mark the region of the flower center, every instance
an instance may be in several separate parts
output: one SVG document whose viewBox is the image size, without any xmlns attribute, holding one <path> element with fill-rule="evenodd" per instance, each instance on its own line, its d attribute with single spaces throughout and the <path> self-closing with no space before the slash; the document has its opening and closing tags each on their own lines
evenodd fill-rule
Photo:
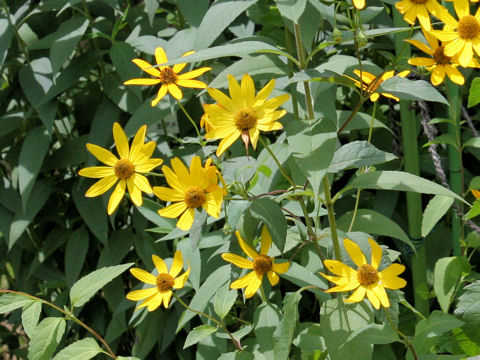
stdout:
<svg viewBox="0 0 480 360">
<path fill-rule="evenodd" d="M 167 273 L 161 273 L 157 275 L 156 279 L 156 283 L 157 289 L 161 292 L 169 290 L 173 287 L 174 283 L 174 280 L 172 276 Z"/>
<path fill-rule="evenodd" d="M 437 64 L 449 64 L 451 58 L 445 55 L 444 52 L 444 46 L 442 45 L 443 46 L 439 46 L 434 52 L 433 56 Z"/>
<path fill-rule="evenodd" d="M 238 111 L 234 114 L 234 118 L 235 124 L 238 129 L 242 131 L 248 130 L 255 126 L 257 122 L 257 117 L 254 112 L 250 109 L 243 109 Z"/>
<path fill-rule="evenodd" d="M 262 275 L 266 273 L 271 270 L 272 266 L 272 263 L 271 258 L 265 255 L 258 255 L 253 261 L 253 267 L 257 274 Z"/>
<path fill-rule="evenodd" d="M 184 200 L 188 207 L 193 208 L 197 208 L 201 206 L 205 203 L 206 199 L 206 195 L 204 190 L 197 186 L 193 186 L 186 190 Z"/>
<path fill-rule="evenodd" d="M 126 159 L 120 159 L 115 163 L 114 167 L 114 171 L 116 176 L 121 179 L 126 179 L 130 177 L 134 172 L 135 171 L 135 167 L 133 163 L 130 160 Z"/>
<path fill-rule="evenodd" d="M 379 279 L 378 273 L 376 269 L 372 266 L 368 264 L 363 264 L 358 268 L 357 273 L 358 280 L 361 285 L 366 286 L 376 283 Z"/>
<path fill-rule="evenodd" d="M 160 71 L 160 73 L 159 78 L 162 83 L 166 84 L 170 84 L 175 83 L 177 79 L 177 75 L 174 72 L 170 67 L 165 67 L 164 69 Z"/>
<path fill-rule="evenodd" d="M 480 33 L 480 25 L 478 21 L 474 16 L 470 15 L 466 15 L 460 19 L 457 29 L 459 34 L 462 39 L 466 39 L 468 40 L 476 38 Z"/>
</svg>

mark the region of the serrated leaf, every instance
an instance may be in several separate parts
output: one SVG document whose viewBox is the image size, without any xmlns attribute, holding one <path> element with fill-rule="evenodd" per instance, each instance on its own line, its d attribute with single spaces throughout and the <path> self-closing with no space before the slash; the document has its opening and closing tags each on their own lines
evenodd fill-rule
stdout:
<svg viewBox="0 0 480 360">
<path fill-rule="evenodd" d="M 229 285 L 227 284 L 218 289 L 215 296 L 214 305 L 214 310 L 217 315 L 222 319 L 228 314 L 236 299 L 238 295 L 238 291 L 229 289 Z"/>
<path fill-rule="evenodd" d="M 52 360 L 88 360 L 94 357 L 98 354 L 104 352 L 93 338 L 84 338 L 86 339 L 79 340 L 71 344 L 60 351 Z"/>
<path fill-rule="evenodd" d="M 32 338 L 34 330 L 38 323 L 40 316 L 42 308 L 42 302 L 39 300 L 34 301 L 24 306 L 22 312 L 22 324 L 25 331 L 30 338 Z"/>
<path fill-rule="evenodd" d="M 472 81 L 469 93 L 468 102 L 468 108 L 472 107 L 476 105 L 480 102 L 480 77 L 475 77 Z"/>
<path fill-rule="evenodd" d="M 441 195 L 435 195 L 429 202 L 425 210 L 423 215 L 421 232 L 423 237 L 427 236 L 440 219 L 445 215 L 452 205 L 454 201 L 452 197 Z"/>
<path fill-rule="evenodd" d="M 51 360 L 53 354 L 55 350 L 60 342 L 65 331 L 66 323 L 65 319 L 57 317 L 48 317 L 41 321 L 34 330 L 28 349 L 28 360 Z"/>
<path fill-rule="evenodd" d="M 219 329 L 210 325 L 200 325 L 191 330 L 187 336 L 183 349 L 184 349 L 195 344 L 214 333 Z"/>
<path fill-rule="evenodd" d="M 289 357 L 291 347 L 294 336 L 298 326 L 298 304 L 301 298 L 301 289 L 294 293 L 288 293 L 285 295 L 283 309 L 283 316 L 278 326 L 273 335 L 274 346 L 273 348 L 276 360 L 287 360 Z"/>
<path fill-rule="evenodd" d="M 89 299 L 95 295 L 95 293 L 108 283 L 133 265 L 133 263 L 127 263 L 129 264 L 124 264 L 102 268 L 91 273 L 83 277 L 73 285 L 70 291 L 70 299 L 72 306 L 77 307 L 83 306 Z"/>
<path fill-rule="evenodd" d="M 305 9 L 306 5 L 306 0 L 274 0 L 282 16 L 290 20 L 295 23 L 297 23 L 299 19 L 302 15 Z"/>
<path fill-rule="evenodd" d="M 430 83 L 423 80 L 411 80 L 401 77 L 395 76 L 388 79 L 381 83 L 377 91 L 380 93 L 388 93 L 396 96 L 403 100 L 422 100 L 442 103 L 449 106 L 449 103 L 441 93 L 434 87 Z"/>
<path fill-rule="evenodd" d="M 475 325 L 480 323 L 480 280 L 478 280 L 464 287 L 464 293 L 459 297 L 454 314 L 461 317 L 465 319 L 471 320 Z"/>
<path fill-rule="evenodd" d="M 442 311 L 447 314 L 462 271 L 461 259 L 457 257 L 446 257 L 440 259 L 435 263 L 434 274 L 434 286 L 435 294 L 442 310 Z"/>
<path fill-rule="evenodd" d="M 8 293 L 0 297 L 0 314 L 1 314 L 12 311 L 19 308 L 26 306 L 36 301 L 35 300 L 18 294 L 17 294 Z"/>
</svg>

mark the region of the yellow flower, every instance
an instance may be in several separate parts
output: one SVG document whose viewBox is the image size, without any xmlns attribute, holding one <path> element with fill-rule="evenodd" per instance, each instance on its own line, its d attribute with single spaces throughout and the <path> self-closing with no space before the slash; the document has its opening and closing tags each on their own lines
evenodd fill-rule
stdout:
<svg viewBox="0 0 480 360">
<path fill-rule="evenodd" d="M 95 197 L 104 193 L 119 181 L 110 197 L 107 210 L 109 216 L 115 211 L 124 195 L 127 186 L 132 202 L 137 206 L 142 206 L 142 192 L 148 193 L 152 193 L 152 189 L 146 177 L 142 174 L 150 171 L 161 164 L 164 160 L 156 158 L 151 158 L 157 144 L 153 141 L 145 144 L 146 125 L 143 125 L 137 132 L 129 149 L 127 136 L 118 123 L 114 123 L 113 128 L 113 134 L 117 151 L 120 158 L 118 158 L 109 151 L 94 144 L 87 143 L 87 149 L 100 161 L 109 166 L 88 167 L 80 170 L 78 174 L 85 177 L 101 179 L 89 188 L 84 196 L 89 197 Z"/>
<path fill-rule="evenodd" d="M 272 240 L 270 235 L 266 226 L 264 225 L 261 236 L 261 243 L 260 254 L 245 243 L 238 231 L 236 231 L 237 238 L 242 249 L 252 260 L 252 261 L 231 253 L 222 253 L 222 258 L 227 261 L 241 268 L 248 269 L 253 269 L 253 271 L 233 282 L 229 288 L 236 289 L 245 288 L 245 297 L 250 298 L 255 294 L 261 285 L 263 280 L 263 275 L 266 274 L 271 285 L 274 286 L 279 283 L 279 278 L 277 274 L 285 273 L 289 268 L 290 264 L 288 262 L 282 263 L 275 263 L 273 258 L 268 256 L 267 254 L 271 246 Z"/>
<path fill-rule="evenodd" d="M 210 96 L 216 100 L 218 104 L 212 104 L 205 108 L 208 117 L 208 121 L 212 129 L 206 133 L 205 138 L 210 139 L 222 139 L 215 155 L 220 156 L 241 136 L 248 153 L 248 145 L 251 140 L 254 150 L 256 147 L 260 131 L 272 131 L 282 129 L 282 124 L 276 121 L 287 113 L 285 110 L 276 111 L 277 108 L 289 99 L 289 94 L 283 95 L 267 100 L 273 89 L 275 84 L 275 80 L 270 80 L 264 88 L 255 95 L 255 89 L 253 80 L 247 73 L 243 77 L 240 86 L 232 75 L 228 75 L 230 97 L 226 96 L 223 92 L 212 88 L 207 89 Z"/>
<path fill-rule="evenodd" d="M 205 128 L 205 131 L 208 132 L 212 129 L 212 127 L 209 122 L 208 113 L 207 115 L 206 109 L 212 104 L 203 104 L 204 112 L 200 120 L 200 126 L 201 128 Z"/>
<path fill-rule="evenodd" d="M 430 47 L 417 40 L 405 40 L 407 41 L 432 57 L 431 58 L 421 57 L 412 58 L 408 60 L 409 64 L 417 66 L 425 66 L 431 73 L 431 83 L 436 86 L 444 82 L 445 74 L 449 77 L 451 81 L 459 85 L 463 85 L 465 81 L 464 77 L 457 68 L 458 57 L 456 56 L 453 58 L 449 57 L 444 54 L 444 46 L 439 44 L 438 40 L 427 32 L 423 31 L 425 37 Z"/>
<path fill-rule="evenodd" d="M 172 69 L 168 66 L 164 66 L 152 67 L 152 65 L 141 59 L 133 59 L 132 62 L 150 75 L 151 75 L 157 78 L 138 78 L 129 80 L 124 82 L 124 85 L 153 85 L 162 84 L 155 99 L 150 102 L 152 107 L 156 106 L 161 99 L 166 95 L 167 91 L 176 99 L 182 99 L 183 95 L 179 86 L 190 88 L 207 88 L 206 84 L 200 81 L 193 79 L 212 69 L 209 67 L 204 67 L 183 74 L 179 74 L 185 67 L 187 63 L 175 64 Z M 163 48 L 158 46 L 155 50 L 155 57 L 157 65 L 168 62 L 168 59 Z M 194 53 L 194 51 L 189 51 L 181 56 L 186 56 Z"/>
<path fill-rule="evenodd" d="M 156 255 L 152 255 L 152 259 L 158 272 L 157 277 L 144 270 L 137 268 L 130 269 L 131 274 L 146 284 L 155 285 L 155 287 L 132 291 L 126 295 L 127 299 L 134 301 L 144 300 L 136 309 L 147 307 L 148 311 L 152 311 L 158 308 L 163 303 L 164 307 L 168 308 L 170 300 L 173 294 L 172 289 L 179 289 L 183 288 L 190 273 L 190 268 L 180 276 L 178 276 L 183 267 L 183 260 L 181 252 L 178 249 L 175 253 L 172 265 L 169 272 L 165 263 L 161 258 Z"/>
<path fill-rule="evenodd" d="M 364 9 L 366 4 L 365 0 L 352 0 L 353 4 L 355 8 L 360 10 Z"/>
<path fill-rule="evenodd" d="M 211 164 L 211 160 L 207 160 L 205 168 L 202 167 L 200 157 L 195 155 L 191 161 L 189 171 L 179 158 L 175 158 L 171 160 L 172 169 L 165 165 L 161 168 L 167 182 L 171 188 L 163 187 L 154 187 L 153 191 L 156 196 L 165 201 L 171 201 L 173 204 L 162 209 L 158 210 L 159 215 L 168 218 L 175 218 L 180 217 L 176 227 L 186 231 L 190 229 L 194 220 L 195 209 L 201 207 L 210 215 L 215 218 L 219 218 L 222 202 L 225 195 L 224 190 L 218 186 L 217 172 L 217 168 Z"/>
<path fill-rule="evenodd" d="M 479 199 L 480 197 L 480 190 L 476 189 L 472 189 L 471 191 L 473 196 L 477 199 Z"/>
<path fill-rule="evenodd" d="M 381 305 L 388 308 L 390 304 L 385 288 L 395 290 L 406 286 L 406 281 L 397 276 L 405 270 L 405 266 L 397 263 L 391 265 L 381 271 L 377 271 L 382 259 L 382 248 L 372 239 L 368 239 L 371 249 L 371 264 L 368 264 L 364 255 L 358 245 L 349 239 L 344 239 L 344 246 L 350 257 L 357 266 L 357 270 L 350 267 L 337 260 L 324 260 L 324 266 L 331 272 L 339 276 L 331 276 L 320 273 L 325 278 L 338 286 L 326 290 L 326 292 L 342 292 L 354 290 L 353 294 L 344 302 L 360 302 L 366 296 L 375 309 L 379 309 Z"/>
<path fill-rule="evenodd" d="M 395 2 L 395 6 L 400 13 L 404 14 L 404 20 L 411 25 L 415 25 L 415 20 L 418 18 L 420 24 L 425 30 L 430 31 L 431 29 L 431 25 L 429 13 L 442 20 L 445 16 L 449 16 L 448 11 L 435 0 L 403 0 L 396 3 Z"/>
<path fill-rule="evenodd" d="M 456 13 L 459 19 L 458 21 L 451 16 L 441 18 L 445 25 L 444 30 L 432 30 L 431 33 L 445 44 L 444 52 L 446 56 L 452 57 L 458 53 L 459 59 L 459 64 L 464 67 L 467 67 L 473 58 L 473 49 L 480 56 L 480 8 L 478 8 L 474 16 L 470 14 L 469 0 L 455 0 L 454 5 Z"/>
<path fill-rule="evenodd" d="M 393 71 L 388 71 L 378 76 L 376 76 L 368 72 L 356 69 L 353 73 L 363 81 L 360 81 L 349 76 L 345 75 L 344 76 L 354 81 L 356 86 L 361 88 L 370 98 L 371 102 L 375 102 L 380 98 L 380 94 L 376 91 L 382 82 L 394 76 L 405 77 L 411 72 L 409 70 L 403 71 L 395 75 Z M 392 94 L 386 93 L 381 93 L 383 96 L 399 101 L 400 99 Z"/>
</svg>

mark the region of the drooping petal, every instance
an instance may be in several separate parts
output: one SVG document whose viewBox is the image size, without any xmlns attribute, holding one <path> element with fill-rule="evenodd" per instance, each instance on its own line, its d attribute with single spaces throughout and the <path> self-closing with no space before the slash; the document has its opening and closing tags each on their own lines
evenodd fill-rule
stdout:
<svg viewBox="0 0 480 360">
<path fill-rule="evenodd" d="M 221 256 L 224 260 L 229 262 L 241 268 L 249 269 L 253 269 L 253 262 L 235 254 L 229 253 L 222 253 Z"/>
<path fill-rule="evenodd" d="M 195 209 L 193 208 L 188 208 L 180 217 L 177 223 L 177 227 L 182 230 L 187 231 L 191 229 L 194 219 Z"/>
<path fill-rule="evenodd" d="M 158 214 L 161 216 L 169 218 L 176 218 L 182 214 L 187 208 L 186 202 L 182 201 L 181 202 L 175 203 L 164 208 L 158 210 Z"/>
<path fill-rule="evenodd" d="M 174 189 L 163 187 L 153 187 L 153 193 L 160 199 L 164 201 L 178 202 L 184 200 L 184 193 Z"/>
<path fill-rule="evenodd" d="M 152 256 L 152 260 L 159 274 L 166 273 L 168 273 L 168 270 L 166 265 L 163 259 L 158 256 L 154 254 Z"/>
<path fill-rule="evenodd" d="M 216 156 L 219 157 L 240 137 L 241 133 L 242 132 L 238 130 L 238 131 L 233 132 L 228 136 L 222 139 L 218 147 L 216 152 Z"/>
<path fill-rule="evenodd" d="M 272 265 L 272 270 L 277 273 L 282 274 L 288 271 L 288 270 L 290 266 L 290 262 L 276 263 L 274 262 Z"/>
<path fill-rule="evenodd" d="M 158 91 L 157 95 L 151 102 L 151 106 L 154 107 L 155 107 L 166 94 L 168 89 L 167 86 L 168 85 L 163 84 Z"/>
<path fill-rule="evenodd" d="M 345 302 L 349 302 L 354 303 L 359 302 L 364 299 L 366 292 L 366 288 L 363 286 L 359 286 L 351 295 L 350 297 L 345 300 Z"/>
<path fill-rule="evenodd" d="M 425 53 L 429 55 L 433 55 L 434 52 L 432 48 L 429 47 L 420 41 L 416 40 L 409 39 L 405 40 L 405 41 L 413 45 Z M 436 38 L 432 38 L 435 39 L 436 41 Z"/>
<path fill-rule="evenodd" d="M 163 295 L 163 304 L 166 310 L 169 306 L 169 305 L 171 298 L 173 294 L 174 293 L 170 290 L 168 291 L 166 291 Z"/>
<path fill-rule="evenodd" d="M 235 289 L 239 289 L 244 288 L 248 286 L 250 282 L 255 281 L 256 276 L 256 272 L 254 271 L 252 271 L 242 277 L 231 283 L 230 288 Z"/>
<path fill-rule="evenodd" d="M 444 48 L 444 54 L 447 56 L 452 57 L 456 54 L 462 51 L 463 48 L 466 42 L 462 39 L 458 38 L 446 44 Z M 437 36 L 441 41 L 446 41 L 441 38 Z"/>
<path fill-rule="evenodd" d="M 362 265 L 367 263 L 364 255 L 362 251 L 358 245 L 356 243 L 349 239 L 345 238 L 343 242 L 346 250 L 350 257 L 357 266 L 359 267 Z"/>
<path fill-rule="evenodd" d="M 256 251 L 249 246 L 243 239 L 239 231 L 237 230 L 235 233 L 238 240 L 240 246 L 245 253 L 252 259 L 253 259 L 259 255 Z"/>
<path fill-rule="evenodd" d="M 370 84 L 374 79 L 375 81 L 376 76 L 370 73 L 365 71 L 361 71 L 357 69 L 356 69 L 353 71 L 355 75 L 361 79 L 361 81 L 365 83 L 366 84 Z"/>
<path fill-rule="evenodd" d="M 377 270 L 380 264 L 382 257 L 382 250 L 381 248 L 376 241 L 368 237 L 368 241 L 370 245 L 371 249 L 371 266 L 376 270 Z"/>
<path fill-rule="evenodd" d="M 261 285 L 263 276 L 258 274 L 255 271 L 251 273 L 255 274 L 254 275 L 254 277 L 252 276 L 251 280 L 245 289 L 245 298 L 249 298 L 253 297 Z"/>
<path fill-rule="evenodd" d="M 430 31 L 431 27 L 430 18 L 430 16 L 425 6 L 417 6 L 417 17 L 423 29 L 427 30 L 425 31 Z"/>
<path fill-rule="evenodd" d="M 153 67 L 152 66 L 151 64 L 141 59 L 133 59 L 132 62 L 139 67 L 144 71 L 149 74 L 156 77 L 160 76 L 160 72 L 157 68 Z"/>
<path fill-rule="evenodd" d="M 177 250 L 174 255 L 173 261 L 171 267 L 169 274 L 174 278 L 176 278 L 178 274 L 179 274 L 183 267 L 183 259 L 182 254 L 180 250 Z"/>
<path fill-rule="evenodd" d="M 471 61 L 473 57 L 473 53 L 472 42 L 470 41 L 464 41 L 464 45 L 463 49 L 460 53 L 459 60 L 459 64 L 464 67 L 467 67 L 470 61 Z"/>
<path fill-rule="evenodd" d="M 132 201 L 136 206 L 141 206 L 143 201 L 142 196 L 142 194 L 139 188 L 135 185 L 134 178 L 135 174 L 131 174 L 133 175 L 126 179 L 129 194 Z"/>
<path fill-rule="evenodd" d="M 145 283 L 153 285 L 156 285 L 156 277 L 150 273 L 142 269 L 138 268 L 131 268 L 130 270 L 131 274 L 139 280 Z"/>
<path fill-rule="evenodd" d="M 127 299 L 134 301 L 139 301 L 149 297 L 157 293 L 158 289 L 155 287 L 151 288 L 143 289 L 129 292 L 126 296 Z"/>
<path fill-rule="evenodd" d="M 355 8 L 360 10 L 364 9 L 366 4 L 365 0 L 353 0 L 353 4 Z"/>
<path fill-rule="evenodd" d="M 368 299 L 376 310 L 380 308 L 380 301 L 376 294 L 370 289 L 368 288 L 366 288 L 366 295 Z M 388 301 L 388 298 L 387 299 Z"/>
<path fill-rule="evenodd" d="M 118 160 L 118 158 L 109 151 L 99 146 L 93 144 L 87 143 L 86 146 L 89 151 L 100 161 L 105 164 L 113 167 Z"/>
<path fill-rule="evenodd" d="M 434 86 L 436 86 L 440 84 L 444 81 L 445 75 L 445 67 L 441 65 L 437 65 L 433 70 L 431 76 L 431 81 Z"/>
<path fill-rule="evenodd" d="M 167 85 L 168 91 L 175 99 L 179 100 L 183 98 L 183 95 L 181 89 L 175 84 L 169 84 Z"/>
<path fill-rule="evenodd" d="M 457 32 L 449 31 L 435 30 L 430 31 L 430 35 L 431 34 L 441 41 L 445 42 L 454 40 L 459 39 L 459 36 Z M 449 56 L 454 56 L 452 55 L 446 55 Z M 444 51 L 445 55 L 446 54 L 445 52 L 445 48 Z"/>
<path fill-rule="evenodd" d="M 174 283 L 173 288 L 176 289 L 180 289 L 184 287 L 185 283 L 189 276 L 191 270 L 190 267 L 189 267 L 185 273 L 175 279 L 174 278 Z"/>
<path fill-rule="evenodd" d="M 267 255 L 272 243 L 272 238 L 268 229 L 266 225 L 264 225 L 262 229 L 261 236 L 261 243 L 260 254 L 265 255 Z"/>
<path fill-rule="evenodd" d="M 119 182 L 115 188 L 111 195 L 108 203 L 107 210 L 108 215 L 111 215 L 115 211 L 123 197 L 125 192 L 126 185 L 126 181 L 123 179 L 119 181 Z"/>
<path fill-rule="evenodd" d="M 382 286 L 378 284 L 374 286 L 371 289 L 380 301 L 380 302 L 383 307 L 390 307 L 390 304 L 388 296 L 383 286 Z"/>
<path fill-rule="evenodd" d="M 413 5 L 411 1 L 409 0 L 401 0 L 403 1 L 396 2 L 395 5 L 396 9 L 402 14 L 403 14 L 409 10 Z"/>
<path fill-rule="evenodd" d="M 268 273 L 267 271 L 267 276 L 270 283 L 273 286 L 277 285 L 279 281 L 279 276 L 275 273 L 271 271 L 269 271 Z"/>
<path fill-rule="evenodd" d="M 87 197 L 93 197 L 98 196 L 104 193 L 110 189 L 117 181 L 118 179 L 116 175 L 113 175 L 106 177 L 98 181 L 90 187 L 87 191 L 85 195 Z"/>
<path fill-rule="evenodd" d="M 148 302 L 146 305 L 149 312 L 156 310 L 161 304 L 164 296 L 165 295 L 161 293 L 157 293 L 152 299 L 148 300 Z"/>
<path fill-rule="evenodd" d="M 415 24 L 415 20 L 417 16 L 417 7 L 418 6 L 414 5 L 404 14 L 404 20 L 411 25 L 413 25 Z"/>
<path fill-rule="evenodd" d="M 379 93 L 374 93 L 370 95 L 370 99 L 372 102 L 376 102 L 379 99 L 380 95 Z"/>
<path fill-rule="evenodd" d="M 110 176 L 115 175 L 113 167 L 99 166 L 97 167 L 90 167 L 84 168 L 78 171 L 78 174 L 85 177 L 92 178 L 102 178 Z"/>
<path fill-rule="evenodd" d="M 445 68 L 447 76 L 449 77 L 451 81 L 459 85 L 463 85 L 465 82 L 465 80 L 461 72 L 455 67 L 451 65 L 445 65 Z"/>
<path fill-rule="evenodd" d="M 223 191 L 220 187 L 216 186 L 218 190 L 207 193 L 205 202 L 202 206 L 209 215 L 215 218 L 218 218 L 220 214 L 223 197 Z"/>
</svg>

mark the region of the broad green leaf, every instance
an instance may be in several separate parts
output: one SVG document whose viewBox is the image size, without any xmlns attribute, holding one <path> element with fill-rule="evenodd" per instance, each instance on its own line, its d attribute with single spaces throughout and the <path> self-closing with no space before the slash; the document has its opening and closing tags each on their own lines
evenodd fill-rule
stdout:
<svg viewBox="0 0 480 360">
<path fill-rule="evenodd" d="M 401 341 L 396 332 L 392 327 L 387 324 L 383 325 L 379 324 L 370 324 L 362 328 L 358 329 L 351 334 L 347 340 L 349 342 L 355 339 L 364 343 L 371 344 L 388 344 L 394 342 Z"/>
<path fill-rule="evenodd" d="M 242 13 L 256 1 L 254 0 L 220 0 L 213 3 L 204 16 L 200 25 L 196 32 L 197 35 L 195 39 L 194 46 L 196 50 L 208 48 L 223 31 Z"/>
<path fill-rule="evenodd" d="M 118 73 L 122 81 L 127 81 L 126 80 L 139 77 L 140 70 L 131 60 L 137 57 L 137 56 L 130 44 L 123 42 L 119 41 L 115 41 L 112 46 L 110 50 L 110 57 L 117 73 Z"/>
<path fill-rule="evenodd" d="M 453 197 L 441 195 L 435 195 L 429 202 L 424 212 L 422 222 L 422 237 L 427 236 L 440 219 L 445 215 L 452 205 L 454 201 Z"/>
<path fill-rule="evenodd" d="M 447 144 L 452 146 L 456 149 L 458 149 L 458 146 L 457 141 L 454 135 L 452 134 L 443 134 L 424 144 L 423 147 L 428 147 L 433 144 Z"/>
<path fill-rule="evenodd" d="M 327 282 L 321 277 L 311 271 L 300 265 L 295 262 L 291 262 L 290 266 L 287 272 L 283 274 L 280 274 L 281 277 L 286 279 L 291 282 L 300 287 L 303 287 L 312 285 L 317 286 L 321 289 L 325 289 L 328 288 Z M 329 299 L 329 295 L 318 289 L 312 288 L 307 291 L 312 292 L 320 299 L 325 301 Z"/>
<path fill-rule="evenodd" d="M 236 299 L 238 295 L 238 290 L 230 290 L 228 284 L 223 285 L 225 286 L 220 287 L 216 293 L 214 303 L 214 308 L 215 312 L 222 320 L 228 314 Z"/>
<path fill-rule="evenodd" d="M 255 323 L 254 331 L 256 336 L 256 340 L 263 352 L 274 350 L 273 349 L 274 344 L 273 339 L 273 335 L 279 324 L 282 317 L 281 311 L 276 304 L 268 302 L 270 303 L 263 303 L 255 309 L 254 318 L 254 325 Z"/>
<path fill-rule="evenodd" d="M 143 103 L 142 98 L 140 97 L 138 89 L 133 89 L 132 86 L 126 86 L 119 80 L 117 76 L 112 73 L 105 76 L 102 80 L 102 84 L 104 92 L 108 97 L 111 100 L 122 110 L 131 114 L 135 112 Z"/>
<path fill-rule="evenodd" d="M 18 294 L 8 293 L 7 294 L 0 296 L 0 314 L 6 313 L 28 305 L 33 303 L 35 300 Z"/>
<path fill-rule="evenodd" d="M 377 91 L 380 93 L 388 93 L 396 96 L 403 100 L 422 100 L 442 103 L 448 105 L 450 104 L 441 93 L 432 85 L 430 83 L 423 80 L 411 80 L 395 76 L 388 79 L 381 83 Z"/>
<path fill-rule="evenodd" d="M 177 5 L 180 9 L 183 15 L 188 22 L 192 27 L 197 28 L 201 23 L 203 18 L 209 7 L 209 0 L 197 0 L 192 2 L 191 0 L 177 0 Z"/>
<path fill-rule="evenodd" d="M 139 325 L 135 327 L 135 336 L 137 339 L 131 351 L 132 355 L 141 359 L 145 359 L 159 340 L 159 335 L 164 327 L 167 319 L 167 312 L 157 309 L 157 311 L 150 313 L 143 319 Z"/>
<path fill-rule="evenodd" d="M 214 333 L 219 329 L 210 325 L 200 325 L 191 330 L 188 334 L 183 348 L 184 349 L 195 344 Z"/>
<path fill-rule="evenodd" d="M 475 77 L 472 81 L 469 93 L 468 100 L 468 106 L 469 108 L 474 106 L 480 103 L 480 77 Z"/>
<path fill-rule="evenodd" d="M 464 142 L 463 147 L 469 147 L 480 148 L 480 138 L 476 137 L 473 137 Z"/>
<path fill-rule="evenodd" d="M 335 152 L 333 158 L 327 172 L 336 172 L 348 168 L 358 168 L 386 162 L 396 159 L 397 157 L 390 153 L 382 151 L 378 149 L 367 141 L 353 141 L 342 146 Z"/>
<path fill-rule="evenodd" d="M 88 360 L 94 357 L 98 354 L 104 352 L 93 338 L 86 338 L 77 341 L 71 344 L 60 351 L 52 360 Z"/>
<path fill-rule="evenodd" d="M 302 15 L 305 9 L 307 1 L 305 0 L 274 0 L 282 16 L 290 20 L 295 23 L 297 23 L 299 19 Z"/>
<path fill-rule="evenodd" d="M 460 328 L 457 328 L 452 330 L 452 332 L 454 336 L 455 341 L 466 356 L 473 357 L 479 354 L 480 354 L 480 346 L 475 343 L 471 338 L 469 338 L 464 330 Z"/>
<path fill-rule="evenodd" d="M 345 129 L 345 131 L 363 129 L 369 129 L 371 121 L 371 114 L 359 113 L 355 114 Z M 337 130 L 341 128 L 351 114 L 351 111 L 343 110 L 337 110 Z M 381 128 L 386 130 L 392 132 L 390 128 L 389 128 L 380 121 L 374 118 L 373 129 Z"/>
<path fill-rule="evenodd" d="M 250 333 L 253 329 L 253 325 L 248 325 L 244 326 L 238 330 L 232 333 L 231 333 L 234 338 L 235 339 L 239 342 L 244 337 Z M 224 332 L 218 332 L 214 335 L 217 337 L 231 340 L 230 336 L 226 333 Z"/>
<path fill-rule="evenodd" d="M 57 317 L 49 317 L 44 319 L 38 324 L 33 332 L 29 345 L 28 352 L 28 360 L 51 360 L 53 354 L 55 350 L 60 342 L 65 331 L 66 323 L 65 319 Z"/>
<path fill-rule="evenodd" d="M 440 335 L 457 327 L 460 327 L 465 323 L 454 316 L 449 314 L 445 314 L 438 310 L 434 310 L 427 319 L 420 320 L 416 325 L 415 330 L 415 338 L 421 336 L 431 337 Z"/>
<path fill-rule="evenodd" d="M 295 121 L 290 122 L 286 129 L 289 148 L 298 165 L 312 186 L 315 194 L 319 193 L 321 185 L 321 181 L 325 174 L 332 160 L 336 145 L 337 139 L 336 129 L 331 128 L 330 123 L 324 120 L 317 120 Z"/>
<path fill-rule="evenodd" d="M 350 184 L 347 188 L 368 189 L 378 189 L 387 190 L 406 191 L 420 193 L 449 196 L 465 202 L 460 196 L 440 185 L 420 177 L 406 172 L 396 171 L 373 171 L 357 176 Z"/>
<path fill-rule="evenodd" d="M 77 280 L 83 267 L 86 256 L 89 246 L 89 236 L 84 226 L 82 226 L 71 234 L 67 242 L 65 253 L 65 275 L 67 283 L 70 286 Z"/>
<path fill-rule="evenodd" d="M 480 199 L 477 199 L 466 214 L 463 217 L 464 220 L 468 220 L 479 215 L 480 213 Z"/>
<path fill-rule="evenodd" d="M 32 130 L 25 139 L 20 152 L 18 173 L 19 179 L 19 188 L 22 200 L 22 204 L 25 210 L 28 199 L 30 195 L 46 154 L 48 150 L 50 141 L 50 137 L 40 126 Z"/>
<path fill-rule="evenodd" d="M 454 313 L 458 317 L 463 320 L 465 320 L 465 324 L 464 329 L 470 336 L 478 339 L 478 331 L 480 324 L 480 280 L 476 280 L 476 281 L 468 285 L 463 288 L 463 293 L 458 299 Z"/>
<path fill-rule="evenodd" d="M 131 356 L 127 357 L 121 356 L 117 356 L 117 358 L 115 359 L 120 360 L 142 360 L 136 357 Z"/>
<path fill-rule="evenodd" d="M 0 68 L 2 67 L 8 52 L 10 45 L 14 32 L 7 18 L 4 18 L 0 19 Z"/>
<path fill-rule="evenodd" d="M 274 349 L 275 360 L 285 360 L 289 359 L 290 349 L 298 327 L 299 316 L 298 313 L 298 304 L 301 298 L 301 290 L 299 290 L 294 293 L 287 293 L 284 298 L 283 305 L 283 316 L 278 326 L 273 335 Z"/>
<path fill-rule="evenodd" d="M 22 312 L 22 325 L 29 338 L 32 338 L 35 329 L 38 323 L 40 316 L 42 308 L 42 302 L 39 300 L 34 300 L 34 301 L 24 306 Z"/>
<path fill-rule="evenodd" d="M 287 232 L 287 223 L 280 206 L 273 200 L 265 198 L 261 198 L 253 201 L 248 209 L 253 217 L 262 221 L 266 225 L 274 243 L 281 252 L 283 252 L 285 244 Z"/>
<path fill-rule="evenodd" d="M 72 287 L 70 291 L 70 300 L 73 307 L 81 307 L 93 297 L 95 293 L 108 283 L 133 265 L 133 263 L 128 263 L 114 266 L 106 267 L 96 270 L 77 281 Z"/>
<path fill-rule="evenodd" d="M 354 225 L 351 231 L 361 231 L 366 233 L 375 234 L 391 237 L 398 239 L 410 246 L 413 251 L 415 249 L 408 236 L 398 224 L 386 216 L 373 210 L 367 209 L 358 209 Z M 349 211 L 341 216 L 337 221 L 338 228 L 344 231 L 348 231 L 351 220 L 353 215 L 353 211 Z"/>
<path fill-rule="evenodd" d="M 149 199 L 144 199 L 141 207 L 135 207 L 143 216 L 156 225 L 157 225 L 156 232 L 163 233 L 167 234 L 172 232 L 176 228 L 176 224 L 177 220 L 175 219 L 170 219 L 162 217 L 156 212 L 163 207 L 158 203 Z"/>
<path fill-rule="evenodd" d="M 453 299 L 452 298 L 456 289 L 462 270 L 461 260 L 457 257 L 445 257 L 440 259 L 435 263 L 434 274 L 434 286 L 435 294 L 442 310 L 444 313 L 448 313 L 448 310 Z"/>
</svg>

